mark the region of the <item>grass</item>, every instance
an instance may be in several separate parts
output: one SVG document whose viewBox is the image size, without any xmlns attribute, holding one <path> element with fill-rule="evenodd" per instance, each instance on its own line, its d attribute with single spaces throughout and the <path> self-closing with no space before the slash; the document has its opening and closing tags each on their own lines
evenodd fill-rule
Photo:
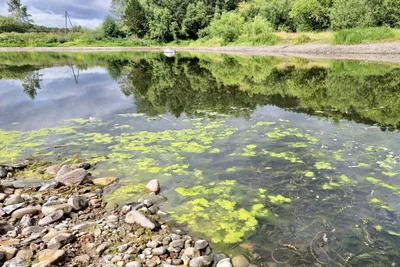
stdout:
<svg viewBox="0 0 400 267">
<path fill-rule="evenodd" d="M 359 28 L 342 30 L 335 33 L 334 37 L 332 41 L 333 44 L 345 44 L 349 45 L 356 44 L 361 44 L 383 42 L 389 42 L 400 41 L 400 29 L 396 29 L 384 27 L 375 27 L 373 28 Z"/>
<path fill-rule="evenodd" d="M 377 28 L 359 28 L 343 30 L 336 32 L 329 31 L 321 32 L 303 32 L 297 33 L 281 32 L 277 32 L 253 35 L 249 34 L 245 34 L 235 42 L 227 43 L 220 37 L 215 37 L 207 39 L 189 40 L 180 40 L 163 44 L 156 41 L 150 40 L 131 38 L 105 38 L 99 31 L 74 32 L 66 34 L 62 32 L 56 33 L 4 33 L 0 34 L 0 47 L 90 47 L 97 46 L 101 47 L 152 46 L 160 45 L 173 46 L 207 46 L 211 47 L 226 46 L 245 46 L 268 45 L 295 45 L 312 43 L 313 44 L 345 44 L 345 45 L 400 41 L 400 29 L 396 29 L 383 27 Z"/>
</svg>

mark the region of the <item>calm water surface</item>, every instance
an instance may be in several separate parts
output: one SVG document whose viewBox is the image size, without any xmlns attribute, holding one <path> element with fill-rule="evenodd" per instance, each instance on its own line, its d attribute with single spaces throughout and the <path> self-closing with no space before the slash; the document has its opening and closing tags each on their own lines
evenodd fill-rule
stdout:
<svg viewBox="0 0 400 267">
<path fill-rule="evenodd" d="M 172 59 L 156 53 L 45 54 L 0 53 L 0 162 L 8 163 L 30 157 L 46 161 L 58 162 L 70 158 L 84 158 L 96 164 L 95 176 L 113 175 L 121 178 L 120 187 L 107 196 L 107 200 L 119 203 L 136 200 L 142 195 L 143 183 L 155 177 L 161 181 L 163 193 L 169 200 L 166 208 L 174 219 L 194 233 L 212 240 L 215 248 L 234 253 L 243 253 L 261 266 L 336 266 L 400 266 L 400 229 L 399 225 L 400 199 L 399 161 L 400 135 L 400 65 L 346 61 L 315 61 L 261 57 L 236 57 L 202 54 L 196 55 L 182 54 Z"/>
</svg>

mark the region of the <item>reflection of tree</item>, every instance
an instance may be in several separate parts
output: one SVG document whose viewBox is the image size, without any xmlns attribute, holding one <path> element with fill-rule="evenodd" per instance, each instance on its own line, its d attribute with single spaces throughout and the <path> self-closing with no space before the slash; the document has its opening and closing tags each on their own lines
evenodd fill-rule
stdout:
<svg viewBox="0 0 400 267">
<path fill-rule="evenodd" d="M 153 116 L 158 114 L 169 113 L 179 116 L 183 113 L 189 115 L 195 115 L 202 111 L 215 111 L 237 116 L 249 116 L 258 105 L 274 105 L 303 113 L 324 115 L 339 120 L 344 118 L 366 123 L 378 123 L 382 126 L 400 126 L 400 70 L 389 65 L 379 65 L 354 62 L 333 61 L 332 64 L 310 64 L 306 61 L 302 61 L 297 64 L 290 62 L 283 62 L 279 59 L 266 57 L 248 57 L 244 58 L 223 56 L 197 58 L 189 57 L 179 57 L 174 59 L 161 57 L 157 58 L 143 59 L 137 62 L 133 62 L 126 68 L 130 70 L 122 88 L 124 95 L 134 95 L 138 110 Z"/>
<path fill-rule="evenodd" d="M 23 85 L 24 91 L 31 99 L 34 99 L 37 95 L 37 90 L 41 89 L 40 81 L 41 83 L 42 79 L 41 80 L 42 75 L 37 71 L 36 71 L 29 73 L 23 80 L 22 87 Z"/>
</svg>

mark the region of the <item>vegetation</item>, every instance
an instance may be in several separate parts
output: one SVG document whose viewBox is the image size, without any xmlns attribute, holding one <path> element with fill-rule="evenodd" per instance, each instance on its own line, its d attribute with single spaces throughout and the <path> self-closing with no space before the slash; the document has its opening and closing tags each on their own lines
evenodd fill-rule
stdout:
<svg viewBox="0 0 400 267">
<path fill-rule="evenodd" d="M 400 32 L 396 29 L 400 27 L 400 1 L 395 0 L 241 0 L 198 0 L 194 1 L 186 0 L 112 0 L 110 8 L 113 16 L 106 16 L 102 25 L 97 30 L 88 30 L 81 27 L 70 30 L 68 35 L 61 36 L 62 29 L 51 29 L 33 24 L 27 6 L 22 6 L 20 0 L 8 0 L 10 17 L 0 17 L 0 47 L 1 46 L 31 46 L 86 45 L 125 45 L 162 44 L 170 43 L 177 45 L 271 45 L 279 43 L 288 44 L 319 43 L 354 44 L 383 41 L 400 41 Z M 48 36 L 25 37 L 26 32 L 49 32 Z M 73 36 L 74 31 L 83 33 L 81 37 Z M 1 33 L 19 33 L 23 35 L 5 35 Z M 326 38 L 312 38 L 317 35 Z M 282 31 L 287 34 L 282 38 Z M 337 31 L 337 33 L 328 34 L 332 31 Z"/>
</svg>

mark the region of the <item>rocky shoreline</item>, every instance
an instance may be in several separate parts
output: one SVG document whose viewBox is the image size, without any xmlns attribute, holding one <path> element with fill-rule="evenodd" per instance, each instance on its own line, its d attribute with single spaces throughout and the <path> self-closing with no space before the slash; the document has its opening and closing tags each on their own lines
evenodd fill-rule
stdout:
<svg viewBox="0 0 400 267">
<path fill-rule="evenodd" d="M 244 256 L 238 255 L 231 258 L 223 253 L 214 253 L 206 240 L 187 235 L 184 230 L 173 227 L 166 222 L 164 212 L 160 209 L 166 198 L 159 194 L 161 184 L 156 180 L 150 181 L 144 189 L 148 192 L 148 196 L 121 207 L 106 203 L 103 199 L 103 193 L 114 186 L 118 179 L 114 177 L 93 178 L 89 171 L 92 166 L 88 163 L 82 163 L 69 166 L 56 165 L 48 167 L 42 171 L 56 178 L 48 180 L 18 180 L 18 173 L 27 168 L 26 163 L 0 167 L 1 186 L 0 191 L 0 262 L 5 266 L 12 267 L 81 266 L 124 266 L 128 267 L 153 266 L 184 266 L 199 267 L 206 266 L 229 267 L 241 267 L 252 266 Z"/>
</svg>

